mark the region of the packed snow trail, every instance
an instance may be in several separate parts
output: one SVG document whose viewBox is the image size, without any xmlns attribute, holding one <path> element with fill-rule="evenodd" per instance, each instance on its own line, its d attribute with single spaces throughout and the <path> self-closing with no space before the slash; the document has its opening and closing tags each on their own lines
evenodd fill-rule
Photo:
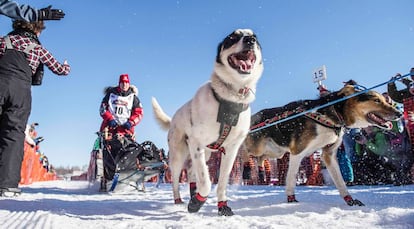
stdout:
<svg viewBox="0 0 414 229">
<path fill-rule="evenodd" d="M 236 229 L 251 228 L 391 228 L 414 228 L 414 185 L 402 186 L 353 186 L 349 188 L 352 195 L 365 202 L 366 207 L 348 206 L 339 196 L 334 186 L 311 187 L 307 186 L 297 186 L 297 196 L 299 203 L 286 203 L 284 187 L 280 186 L 246 186 L 230 185 L 228 190 L 229 204 L 237 215 L 229 217 L 218 217 L 215 189 L 199 213 L 192 214 L 188 213 L 186 205 L 173 205 L 171 184 L 163 184 L 157 189 L 153 183 L 147 183 L 146 192 L 139 192 L 128 190 L 118 193 L 98 193 L 98 185 L 90 186 L 87 182 L 79 181 L 52 181 L 35 183 L 29 186 L 22 186 L 22 195 L 16 198 L 0 198 L 0 214 L 1 228 L 31 228 L 36 229 L 57 228 L 61 229 L 70 228 L 194 228 L 232 228 Z M 181 188 L 184 192 L 184 201 L 188 202 L 187 185 L 182 183 Z"/>
</svg>

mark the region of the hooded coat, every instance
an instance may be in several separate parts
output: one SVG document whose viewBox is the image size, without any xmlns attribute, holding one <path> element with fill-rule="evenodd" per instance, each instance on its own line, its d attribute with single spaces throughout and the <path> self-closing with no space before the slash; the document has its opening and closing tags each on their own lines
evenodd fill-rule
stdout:
<svg viewBox="0 0 414 229">
<path fill-rule="evenodd" d="M 134 136 L 134 128 L 141 120 L 143 116 L 143 108 L 141 103 L 138 97 L 138 89 L 133 85 L 126 91 L 122 91 L 119 86 L 111 87 L 106 87 L 104 90 L 105 96 L 102 101 L 100 108 L 100 114 L 103 119 L 100 129 L 102 132 L 108 125 L 109 121 L 114 120 L 119 124 L 114 128 L 109 129 L 112 134 L 128 134 Z M 131 126 L 129 130 L 123 126 L 126 122 L 130 122 Z"/>
</svg>

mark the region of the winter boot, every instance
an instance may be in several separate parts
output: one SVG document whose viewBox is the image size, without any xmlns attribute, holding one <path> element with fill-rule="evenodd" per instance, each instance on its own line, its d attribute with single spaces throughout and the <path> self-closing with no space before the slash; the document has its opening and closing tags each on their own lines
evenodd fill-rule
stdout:
<svg viewBox="0 0 414 229">
<path fill-rule="evenodd" d="M 105 178 L 103 177 L 101 177 L 100 186 L 99 192 L 107 192 L 107 183 Z"/>
<path fill-rule="evenodd" d="M 17 188 L 0 188 L 0 196 L 3 197 L 16 197 L 20 195 L 21 193 L 21 189 Z"/>
</svg>

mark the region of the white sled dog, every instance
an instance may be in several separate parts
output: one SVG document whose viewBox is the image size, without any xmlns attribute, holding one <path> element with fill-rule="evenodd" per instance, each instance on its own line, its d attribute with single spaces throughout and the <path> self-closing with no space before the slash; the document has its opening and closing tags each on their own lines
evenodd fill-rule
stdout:
<svg viewBox="0 0 414 229">
<path fill-rule="evenodd" d="M 231 170 L 239 148 L 249 131 L 251 112 L 249 104 L 255 99 L 256 85 L 263 72 L 263 66 L 261 48 L 256 36 L 251 29 L 238 29 L 226 37 L 219 45 L 213 72 L 209 81 L 198 89 L 194 97 L 180 108 L 171 119 L 162 109 L 154 97 L 152 100 L 153 110 L 157 121 L 163 129 L 169 130 L 168 137 L 170 164 L 169 164 L 172 174 L 173 192 L 175 203 L 183 203 L 179 191 L 179 177 L 186 160 L 192 159 L 188 166 L 188 179 L 190 183 L 190 192 L 191 198 L 188 204 L 188 212 L 198 212 L 206 200 L 211 190 L 211 183 L 208 169 L 206 162 L 212 153 L 222 153 L 217 190 L 218 208 L 218 215 L 230 216 L 234 214 L 227 204 L 226 190 Z"/>
</svg>

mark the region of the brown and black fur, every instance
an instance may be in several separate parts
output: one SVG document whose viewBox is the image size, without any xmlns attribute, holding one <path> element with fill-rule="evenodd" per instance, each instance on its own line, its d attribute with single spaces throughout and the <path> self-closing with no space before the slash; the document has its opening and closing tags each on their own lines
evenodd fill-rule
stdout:
<svg viewBox="0 0 414 229">
<path fill-rule="evenodd" d="M 325 125 L 303 115 L 297 117 L 256 131 L 252 130 L 248 135 L 240 150 L 243 160 L 247 161 L 249 156 L 252 155 L 259 158 L 259 162 L 266 158 L 281 158 L 286 152 L 290 153 L 289 167 L 286 182 L 286 192 L 289 202 L 297 202 L 294 195 L 295 181 L 295 177 L 300 165 L 301 160 L 306 156 L 308 156 L 317 150 L 322 149 L 322 158 L 341 196 L 346 200 L 349 205 L 363 205 L 360 201 L 352 199 L 348 191 L 340 172 L 336 156 L 337 149 L 342 142 L 343 131 L 344 127 L 351 128 L 363 128 L 371 125 L 375 125 L 381 128 L 388 128 L 388 121 L 397 119 L 401 117 L 401 113 L 387 102 L 382 95 L 374 91 L 368 91 L 315 111 L 335 125 Z M 305 110 L 312 110 L 320 105 L 346 97 L 358 92 L 353 86 L 349 85 L 338 91 L 325 96 L 317 100 L 309 100 L 297 101 L 280 108 L 272 108 L 262 110 L 252 116 L 251 121 L 252 127 L 274 117 L 281 112 L 301 107 Z"/>
</svg>

